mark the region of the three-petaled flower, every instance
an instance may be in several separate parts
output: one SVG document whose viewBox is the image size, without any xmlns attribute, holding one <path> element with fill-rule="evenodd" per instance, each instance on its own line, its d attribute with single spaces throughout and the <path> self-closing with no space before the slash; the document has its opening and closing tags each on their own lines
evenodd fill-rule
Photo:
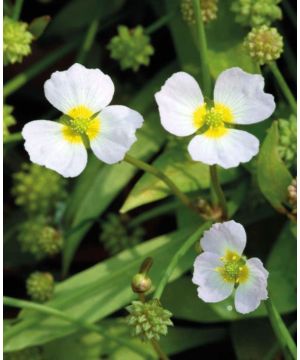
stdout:
<svg viewBox="0 0 300 360">
<path fill-rule="evenodd" d="M 135 133 L 137 128 L 142 127 L 143 119 L 139 113 L 125 106 L 118 105 L 106 106 L 111 102 L 114 92 L 114 85 L 110 77 L 98 69 L 88 69 L 79 64 L 74 64 L 67 70 L 53 73 L 50 79 L 45 82 L 44 88 L 46 98 L 52 105 L 65 114 L 62 118 L 62 122 L 57 122 L 45 120 L 38 120 L 30 122 L 24 126 L 22 133 L 25 140 L 25 148 L 29 154 L 32 162 L 42 165 L 59 173 L 65 177 L 74 177 L 80 174 L 86 166 L 87 160 L 87 152 L 85 144 L 90 145 L 91 149 L 97 158 L 108 164 L 112 164 L 123 160 L 124 156 L 136 139 Z"/>
<path fill-rule="evenodd" d="M 200 244 L 204 252 L 197 257 L 194 264 L 193 283 L 198 285 L 198 294 L 199 298 L 206 302 L 212 303 L 219 302 L 229 297 L 235 289 L 235 307 L 237 311 L 244 314 L 255 310 L 259 305 L 261 301 L 268 299 L 267 284 L 268 272 L 258 258 L 247 259 L 242 255 L 246 244 L 246 234 L 242 225 L 233 221 L 229 221 L 222 223 L 214 224 L 211 229 L 205 232 Z"/>
<path fill-rule="evenodd" d="M 259 140 L 254 136 L 247 132 L 232 128 L 233 125 L 244 125 L 256 123 L 266 119 L 274 112 L 275 104 L 273 96 L 264 92 L 264 78 L 260 75 L 249 74 L 238 68 L 231 68 L 221 73 L 216 82 L 214 90 L 214 106 L 210 108 L 204 100 L 200 87 L 194 78 L 185 72 L 179 72 L 172 75 L 159 92 L 155 96 L 159 109 L 161 121 L 164 128 L 171 133 L 178 136 L 188 136 L 196 133 L 195 137 L 189 143 L 188 150 L 193 160 L 212 165 L 216 164 L 226 168 L 236 167 L 240 163 L 247 162 L 259 151 Z"/>
</svg>

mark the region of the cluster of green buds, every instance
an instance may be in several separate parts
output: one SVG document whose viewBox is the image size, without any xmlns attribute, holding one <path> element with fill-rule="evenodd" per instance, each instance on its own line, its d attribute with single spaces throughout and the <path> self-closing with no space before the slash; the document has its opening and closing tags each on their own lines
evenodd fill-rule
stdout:
<svg viewBox="0 0 300 360">
<path fill-rule="evenodd" d="M 269 25 L 276 20 L 280 20 L 282 17 L 282 11 L 278 5 L 282 0 L 234 0 L 232 4 L 231 9 L 236 15 L 235 20 L 242 25 L 247 26 L 254 27 L 264 25 Z"/>
<path fill-rule="evenodd" d="M 201 5 L 201 12 L 202 18 L 204 23 L 208 23 L 216 19 L 217 18 L 218 8 L 218 0 L 201 0 L 200 7 Z M 185 22 L 190 25 L 192 25 L 196 24 L 196 20 L 194 11 L 193 0 L 181 0 L 180 8 L 181 8 L 182 17 Z"/>
<path fill-rule="evenodd" d="M 118 214 L 110 213 L 107 217 L 103 223 L 100 236 L 100 240 L 103 244 L 105 248 L 109 253 L 109 254 L 113 255 L 123 250 L 134 246 L 141 242 L 144 236 L 144 231 L 142 227 L 137 227 L 130 229 Z"/>
<path fill-rule="evenodd" d="M 18 62 L 22 62 L 24 56 L 28 56 L 31 52 L 31 43 L 33 39 L 33 35 L 27 30 L 28 24 L 23 22 L 17 21 L 9 17 L 5 16 L 3 22 L 3 59 L 4 65 L 17 63 Z"/>
<path fill-rule="evenodd" d="M 28 296 L 34 301 L 41 303 L 43 303 L 49 300 L 53 297 L 54 289 L 55 285 L 53 276 L 50 273 L 46 272 L 38 272 L 38 271 L 31 274 L 26 281 L 26 287 Z"/>
<path fill-rule="evenodd" d="M 3 137 L 7 137 L 5 136 L 9 135 L 9 127 L 17 123 L 16 122 L 16 121 L 13 115 L 12 116 L 13 108 L 13 107 L 4 103 L 3 109 Z"/>
<path fill-rule="evenodd" d="M 247 51 L 252 58 L 261 65 L 277 60 L 281 55 L 283 51 L 283 38 L 278 32 L 276 28 L 272 27 L 273 28 L 263 25 L 262 26 L 254 28 L 249 32 L 244 42 L 244 45 Z"/>
<path fill-rule="evenodd" d="M 55 207 L 59 201 L 63 200 L 66 196 L 65 186 L 66 182 L 60 175 L 53 171 L 32 163 L 25 163 L 21 165 L 21 170 L 13 175 L 13 179 L 14 183 L 12 189 L 12 193 L 15 198 L 15 203 L 18 205 L 23 207 L 28 214 L 48 214 L 55 209 Z"/>
<path fill-rule="evenodd" d="M 110 51 L 110 56 L 115 60 L 119 61 L 122 70 L 131 69 L 137 72 L 141 65 L 148 66 L 150 62 L 150 58 L 154 53 L 154 49 L 150 42 L 150 37 L 146 35 L 143 27 L 138 25 L 135 29 L 130 29 L 125 26 L 118 26 L 118 35 L 114 36 L 109 43 L 108 48 Z"/>
<path fill-rule="evenodd" d="M 46 256 L 52 256 L 58 254 L 61 250 L 63 246 L 63 238 L 61 233 L 56 229 L 46 224 L 48 223 L 46 218 L 42 216 L 29 219 L 23 223 L 20 227 L 18 235 L 18 240 L 21 246 L 22 251 L 31 253 L 33 255 L 38 259 L 40 259 Z"/>
<path fill-rule="evenodd" d="M 278 122 L 279 138 L 278 151 L 280 156 L 288 168 L 292 168 L 292 167 L 296 168 L 297 158 L 297 120 L 295 115 L 291 115 L 289 119 L 279 119 Z"/>
</svg>

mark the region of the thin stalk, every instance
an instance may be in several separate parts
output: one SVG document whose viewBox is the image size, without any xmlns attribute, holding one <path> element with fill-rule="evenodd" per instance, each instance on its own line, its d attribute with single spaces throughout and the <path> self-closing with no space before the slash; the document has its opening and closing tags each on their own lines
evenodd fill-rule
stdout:
<svg viewBox="0 0 300 360">
<path fill-rule="evenodd" d="M 125 346 L 132 350 L 138 354 L 143 356 L 147 354 L 143 352 L 142 353 L 141 349 L 119 337 L 115 337 L 111 335 L 103 328 L 97 325 L 86 322 L 80 319 L 73 318 L 73 317 L 61 311 L 48 306 L 27 301 L 4 296 L 3 299 L 3 304 L 7 306 L 27 309 L 34 310 L 47 315 L 54 316 L 75 325 L 79 328 L 98 333 L 102 336 L 120 345 Z"/>
<path fill-rule="evenodd" d="M 17 21 L 19 20 L 22 9 L 23 3 L 24 0 L 16 0 L 14 6 L 12 16 L 13 19 Z"/>
<path fill-rule="evenodd" d="M 94 19 L 91 23 L 87 30 L 85 38 L 77 56 L 76 62 L 83 64 L 84 63 L 89 52 L 92 46 L 96 36 L 98 29 L 99 25 L 99 21 L 98 19 Z"/>
<path fill-rule="evenodd" d="M 151 340 L 151 345 L 152 343 L 153 348 L 159 357 L 160 360 L 169 360 L 168 356 L 164 353 L 159 344 L 156 340 Z"/>
<path fill-rule="evenodd" d="M 63 57 L 78 45 L 78 41 L 74 41 L 67 44 L 54 51 L 40 61 L 16 76 L 10 80 L 4 85 L 3 90 L 3 96 L 6 97 L 10 95 L 23 86 L 30 80 L 40 73 L 46 69 L 51 65 Z"/>
<path fill-rule="evenodd" d="M 270 62 L 268 65 L 273 74 L 277 81 L 281 89 L 283 94 L 288 102 L 292 110 L 296 115 L 297 112 L 297 104 L 293 94 L 292 93 L 289 87 L 279 69 L 276 63 L 277 62 Z"/>
<path fill-rule="evenodd" d="M 279 313 L 271 299 L 269 298 L 265 303 L 269 318 L 273 329 L 275 334 L 284 354 L 291 355 L 292 359 L 296 360 L 297 356 L 297 349 L 294 341 L 290 334 Z"/>
<path fill-rule="evenodd" d="M 204 25 L 202 17 L 200 1 L 198 0 L 193 0 L 193 3 L 196 20 L 196 29 L 198 40 L 200 58 L 202 75 L 203 87 L 205 91 L 206 96 L 211 96 L 211 80 L 208 63 L 209 64 L 207 52 L 207 45 L 205 32 Z"/>
<path fill-rule="evenodd" d="M 175 14 L 175 12 L 171 12 L 163 16 L 156 21 L 150 25 L 145 29 L 145 34 L 150 35 L 158 30 L 164 26 L 172 19 Z"/>
<path fill-rule="evenodd" d="M 217 169 L 216 165 L 213 165 L 208 168 L 210 168 L 210 172 L 211 186 L 217 197 L 219 201 L 219 204 L 222 209 L 223 216 L 223 220 L 229 219 L 228 218 L 228 212 L 226 200 L 225 196 L 221 187 L 220 182 L 218 176 Z"/>
<path fill-rule="evenodd" d="M 184 193 L 179 190 L 177 186 L 173 183 L 173 181 L 162 172 L 156 168 L 151 165 L 148 164 L 127 154 L 124 159 L 124 161 L 140 169 L 153 175 L 163 181 L 178 199 L 186 206 L 198 213 L 198 210 L 191 201 Z"/>
<path fill-rule="evenodd" d="M 179 261 L 187 252 L 199 239 L 204 231 L 211 225 L 211 222 L 205 222 L 207 223 L 201 225 L 182 245 L 174 255 L 172 259 L 164 273 L 164 274 L 159 283 L 153 296 L 153 298 L 158 299 L 160 299 L 169 279 L 171 276 Z"/>
<path fill-rule="evenodd" d="M 3 142 L 5 145 L 8 144 L 15 143 L 21 141 L 23 138 L 21 132 L 15 132 L 17 133 L 10 134 L 6 136 L 3 137 Z"/>
</svg>

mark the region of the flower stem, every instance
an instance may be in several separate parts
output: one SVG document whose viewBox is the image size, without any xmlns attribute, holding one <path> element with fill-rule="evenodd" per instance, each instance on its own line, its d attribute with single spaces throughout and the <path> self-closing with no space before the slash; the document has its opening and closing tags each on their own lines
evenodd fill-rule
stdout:
<svg viewBox="0 0 300 360">
<path fill-rule="evenodd" d="M 155 176 L 165 183 L 168 187 L 173 193 L 173 194 L 177 196 L 180 201 L 186 206 L 198 213 L 198 209 L 197 208 L 185 194 L 179 190 L 177 186 L 173 183 L 173 181 L 162 172 L 153 166 L 133 157 L 130 155 L 126 154 L 124 161 L 138 168 Z"/>
<path fill-rule="evenodd" d="M 275 334 L 284 354 L 291 355 L 292 359 L 296 360 L 297 356 L 297 349 L 294 341 L 290 334 L 279 313 L 271 299 L 269 298 L 265 303 L 269 318 L 273 329 Z"/>
<path fill-rule="evenodd" d="M 158 30 L 168 23 L 173 17 L 175 14 L 175 12 L 171 12 L 163 16 L 156 21 L 150 25 L 145 29 L 145 34 L 150 35 Z"/>
<path fill-rule="evenodd" d="M 85 38 L 77 56 L 76 62 L 83 64 L 84 63 L 89 52 L 95 39 L 98 30 L 99 24 L 98 18 L 95 18 L 91 23 L 87 30 Z"/>
<path fill-rule="evenodd" d="M 4 85 L 3 90 L 3 96 L 6 97 L 10 95 L 23 86 L 30 80 L 40 73 L 46 69 L 51 65 L 63 57 L 73 49 L 75 48 L 79 41 L 73 41 L 75 42 L 70 42 L 49 54 L 49 55 L 23 72 L 19 74 L 10 80 Z"/>
<path fill-rule="evenodd" d="M 22 9 L 23 4 L 24 0 L 16 0 L 14 6 L 12 16 L 13 19 L 17 21 L 19 20 Z"/>
<path fill-rule="evenodd" d="M 207 53 L 207 45 L 205 32 L 204 25 L 201 12 L 201 5 L 199 0 L 193 0 L 193 3 L 196 21 L 196 28 L 198 40 L 202 75 L 203 87 L 207 96 L 210 96 L 211 92 L 211 80 L 209 68 L 208 64 L 209 64 Z"/>
<path fill-rule="evenodd" d="M 66 321 L 80 328 L 86 329 L 86 330 L 98 333 L 105 338 L 106 338 L 130 349 L 136 353 L 143 356 L 148 355 L 148 353 L 144 352 L 139 348 L 125 340 L 120 337 L 115 337 L 109 334 L 107 330 L 98 325 L 86 322 L 83 320 L 74 318 L 66 313 L 54 308 L 48 306 L 27 301 L 4 296 L 3 299 L 3 304 L 7 306 L 27 309 L 34 310 L 47 315 L 56 317 Z"/>
<path fill-rule="evenodd" d="M 223 219 L 224 220 L 228 219 L 228 212 L 227 208 L 226 199 L 222 189 L 220 183 L 218 176 L 217 169 L 216 165 L 212 165 L 208 168 L 210 168 L 210 172 L 211 186 L 219 201 L 219 204 L 222 209 Z"/>
<path fill-rule="evenodd" d="M 151 340 L 151 345 L 152 343 L 153 348 L 156 352 L 159 357 L 160 360 L 169 360 L 168 356 L 164 353 L 159 344 L 156 340 Z"/>
<path fill-rule="evenodd" d="M 211 222 L 205 222 L 207 223 L 203 224 L 190 236 L 187 239 L 178 250 L 174 255 L 158 285 L 155 292 L 153 296 L 153 298 L 158 299 L 160 299 L 169 279 L 171 276 L 178 262 L 196 242 L 200 238 L 202 234 L 211 224 Z"/>
<path fill-rule="evenodd" d="M 276 63 L 277 62 L 270 62 L 268 65 L 273 74 L 277 81 L 282 91 L 292 110 L 296 115 L 297 112 L 297 104 L 295 99 L 289 87 L 279 69 Z"/>
</svg>

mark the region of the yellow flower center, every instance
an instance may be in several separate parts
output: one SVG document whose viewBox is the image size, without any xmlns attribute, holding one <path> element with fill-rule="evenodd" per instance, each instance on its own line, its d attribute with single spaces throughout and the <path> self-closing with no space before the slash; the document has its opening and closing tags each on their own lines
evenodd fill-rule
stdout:
<svg viewBox="0 0 300 360">
<path fill-rule="evenodd" d="M 241 256 L 236 253 L 231 251 L 227 251 L 226 255 L 220 259 L 224 264 L 224 266 L 215 269 L 220 273 L 223 278 L 225 282 L 235 283 L 237 285 L 246 282 L 248 278 L 249 274 L 249 270 L 246 264 L 246 262 Z"/>
<path fill-rule="evenodd" d="M 194 125 L 196 129 L 200 129 L 204 125 L 208 128 L 204 133 L 205 136 L 214 137 L 220 137 L 227 133 L 228 130 L 225 127 L 225 123 L 233 123 L 233 116 L 232 112 L 229 107 L 219 103 L 216 103 L 214 107 L 207 109 L 206 104 L 199 106 L 196 110 L 193 115 L 193 119 Z"/>
<path fill-rule="evenodd" d="M 81 105 L 70 110 L 67 114 L 71 118 L 68 122 L 68 124 L 63 126 L 63 135 L 65 139 L 69 142 L 74 143 L 82 143 L 82 135 L 87 135 L 90 140 L 94 139 L 98 135 L 100 131 L 100 120 L 99 116 L 93 117 L 93 112 L 85 106 Z"/>
</svg>

